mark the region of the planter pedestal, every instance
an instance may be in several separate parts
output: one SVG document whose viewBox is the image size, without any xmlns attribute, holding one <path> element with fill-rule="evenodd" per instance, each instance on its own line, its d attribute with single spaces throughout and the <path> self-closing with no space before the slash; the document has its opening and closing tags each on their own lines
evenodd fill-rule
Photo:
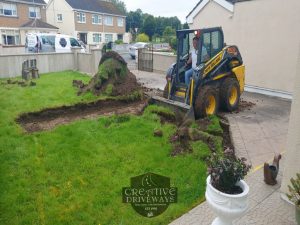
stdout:
<svg viewBox="0 0 300 225">
<path fill-rule="evenodd" d="M 233 195 L 223 193 L 214 188 L 210 183 L 210 175 L 206 181 L 206 191 L 205 195 L 209 206 L 218 217 L 213 221 L 212 225 L 231 225 L 234 220 L 242 216 L 246 211 L 248 207 L 248 201 L 247 201 L 249 190 L 249 186 L 243 181 L 238 182 L 237 185 L 241 187 L 243 191 L 241 194 Z"/>
</svg>

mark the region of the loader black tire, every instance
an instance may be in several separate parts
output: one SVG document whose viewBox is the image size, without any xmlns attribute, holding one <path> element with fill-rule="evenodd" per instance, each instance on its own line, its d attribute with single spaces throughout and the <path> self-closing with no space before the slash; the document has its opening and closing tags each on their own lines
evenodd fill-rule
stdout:
<svg viewBox="0 0 300 225">
<path fill-rule="evenodd" d="M 219 105 L 219 96 L 218 92 L 216 88 L 211 86 L 205 86 L 203 87 L 199 87 L 198 91 L 198 95 L 196 97 L 194 106 L 195 118 L 197 119 L 205 117 L 209 115 L 212 115 L 217 114 Z"/>
<path fill-rule="evenodd" d="M 220 89 L 220 100 L 221 108 L 226 111 L 231 112 L 237 109 L 239 105 L 240 97 L 240 87 L 238 81 L 234 78 L 226 78 L 222 83 Z"/>
</svg>

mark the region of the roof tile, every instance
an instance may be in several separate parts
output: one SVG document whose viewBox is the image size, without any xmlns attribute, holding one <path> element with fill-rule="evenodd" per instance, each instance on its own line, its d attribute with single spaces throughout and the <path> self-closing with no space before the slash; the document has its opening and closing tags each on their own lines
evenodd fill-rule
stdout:
<svg viewBox="0 0 300 225">
<path fill-rule="evenodd" d="M 74 9 L 80 10 L 87 11 L 102 13 L 108 14 L 119 15 L 125 16 L 114 4 L 108 1 L 96 0 L 66 0 L 67 3 Z"/>
</svg>

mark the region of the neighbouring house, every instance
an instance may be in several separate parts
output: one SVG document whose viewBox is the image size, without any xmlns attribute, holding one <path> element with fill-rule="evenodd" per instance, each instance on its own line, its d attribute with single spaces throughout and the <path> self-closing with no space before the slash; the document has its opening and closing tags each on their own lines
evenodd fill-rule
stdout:
<svg viewBox="0 0 300 225">
<path fill-rule="evenodd" d="M 44 0 L 0 0 L 0 45 L 7 46 L 25 45 L 26 33 L 35 32 L 57 33 L 58 28 L 50 24 L 46 23 L 46 4 Z"/>
<path fill-rule="evenodd" d="M 280 0 L 200 0 L 198 3 L 186 17 L 188 25 L 193 29 L 208 27 L 221 26 L 224 32 L 226 44 L 234 44 L 238 46 L 241 52 L 246 68 L 246 90 L 287 98 L 291 99 L 295 80 L 298 49 L 300 38 L 300 29 L 298 29 L 300 22 L 300 0 L 294 0 L 284 1 Z"/>
<path fill-rule="evenodd" d="M 93 0 L 49 0 L 47 8 L 47 21 L 52 24 L 58 27 L 60 32 L 66 34 L 75 36 L 86 44 L 91 44 L 91 45 L 110 42 L 123 39 L 125 32 L 126 16 L 118 10 L 118 9 L 114 4 L 109 1 Z"/>
</svg>

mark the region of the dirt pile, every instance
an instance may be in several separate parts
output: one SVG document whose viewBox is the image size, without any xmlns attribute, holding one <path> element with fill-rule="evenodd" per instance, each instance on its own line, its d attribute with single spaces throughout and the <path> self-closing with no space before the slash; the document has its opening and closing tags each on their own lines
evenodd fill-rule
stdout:
<svg viewBox="0 0 300 225">
<path fill-rule="evenodd" d="M 249 111 L 257 104 L 249 101 L 246 101 L 242 99 L 240 101 L 239 108 L 233 113 L 239 113 L 245 111 Z"/>
<path fill-rule="evenodd" d="M 135 75 L 132 74 L 127 67 L 127 64 L 123 58 L 117 53 L 113 51 L 111 51 L 104 54 L 101 59 L 99 64 L 98 71 L 86 86 L 82 81 L 78 80 L 73 80 L 73 86 L 79 87 L 78 95 L 88 92 L 92 92 L 93 94 L 98 95 L 102 94 L 110 96 L 118 96 L 141 95 L 142 91 L 141 86 L 137 82 Z"/>
</svg>

